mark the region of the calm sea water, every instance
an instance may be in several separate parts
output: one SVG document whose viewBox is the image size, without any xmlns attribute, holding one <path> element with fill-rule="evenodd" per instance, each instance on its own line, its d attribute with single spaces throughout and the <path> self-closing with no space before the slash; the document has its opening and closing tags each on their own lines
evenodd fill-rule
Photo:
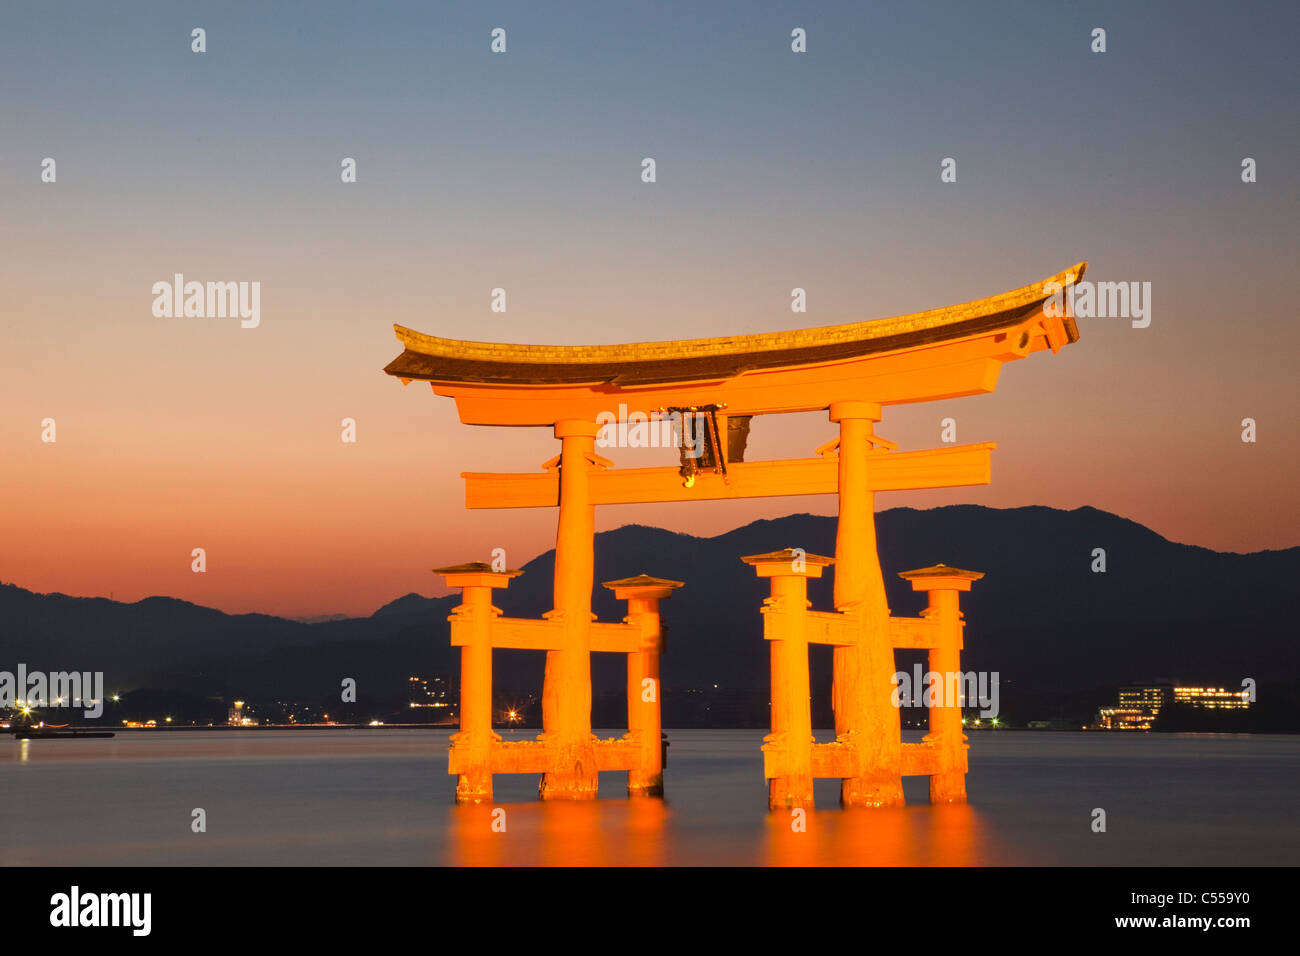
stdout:
<svg viewBox="0 0 1300 956">
<path fill-rule="evenodd" d="M 363 730 L 124 733 L 109 740 L 0 742 L 0 865 L 119 865 L 734 864 L 1001 865 L 1005 864 L 1294 865 L 1300 862 L 1300 828 L 1295 819 L 1300 772 L 1300 738 L 1281 736 L 1094 734 L 1002 731 L 970 734 L 969 805 L 930 808 L 924 778 L 906 778 L 907 809 L 841 811 L 837 781 L 819 781 L 806 833 L 792 832 L 788 813 L 767 812 L 757 731 L 671 731 L 665 801 L 625 798 L 625 774 L 603 774 L 601 800 L 584 804 L 538 802 L 535 776 L 496 776 L 495 806 L 506 809 L 506 833 L 492 833 L 489 808 L 456 808 L 453 778 L 445 772 L 448 731 Z M 206 810 L 207 833 L 191 832 L 192 809 Z M 1106 810 L 1107 832 L 1091 832 L 1092 810 Z"/>
</svg>

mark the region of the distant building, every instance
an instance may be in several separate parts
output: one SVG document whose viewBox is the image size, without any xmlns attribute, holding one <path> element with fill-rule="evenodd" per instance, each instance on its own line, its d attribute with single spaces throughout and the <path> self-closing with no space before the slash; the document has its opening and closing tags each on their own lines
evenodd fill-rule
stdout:
<svg viewBox="0 0 1300 956">
<path fill-rule="evenodd" d="M 1127 709 L 1137 709 L 1146 712 L 1153 718 L 1157 716 L 1161 708 L 1169 703 L 1172 698 L 1173 685 L 1165 683 L 1155 683 L 1153 684 L 1139 684 L 1120 687 L 1117 696 L 1117 707 Z"/>
<path fill-rule="evenodd" d="M 1190 686 L 1171 682 L 1124 685 L 1117 690 L 1117 706 L 1098 711 L 1097 727 L 1107 730 L 1150 730 L 1161 710 L 1172 705 L 1187 706 L 1202 709 L 1245 709 L 1250 704 L 1248 691 L 1232 691 L 1219 687 Z"/>
<path fill-rule="evenodd" d="M 1215 687 L 1202 687 L 1181 686 L 1173 688 L 1173 700 L 1175 704 L 1184 705 L 1205 709 L 1247 709 L 1250 705 L 1249 692 L 1245 690 L 1236 691 Z"/>
<path fill-rule="evenodd" d="M 1097 725 L 1101 730 L 1150 730 L 1154 717 L 1149 710 L 1143 708 L 1127 707 L 1116 707 L 1114 708 L 1102 708 L 1098 713 Z"/>
<path fill-rule="evenodd" d="M 408 703 L 411 708 L 448 708 L 454 700 L 453 690 L 446 678 L 439 676 L 426 677 L 410 676 L 408 680 Z"/>
<path fill-rule="evenodd" d="M 245 707 L 245 702 L 241 700 L 236 700 L 228 711 L 228 725 L 233 726 L 253 726 L 257 724 L 257 721 L 251 719 L 248 712 Z"/>
</svg>

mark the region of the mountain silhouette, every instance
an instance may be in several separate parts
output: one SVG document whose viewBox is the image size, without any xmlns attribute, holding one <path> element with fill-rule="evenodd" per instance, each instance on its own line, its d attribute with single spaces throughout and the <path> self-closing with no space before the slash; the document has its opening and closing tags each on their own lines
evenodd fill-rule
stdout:
<svg viewBox="0 0 1300 956">
<path fill-rule="evenodd" d="M 1293 611 L 1300 572 L 1300 548 L 1237 555 L 1172 542 L 1130 520 L 1089 507 L 1068 511 L 1042 507 L 1002 509 L 963 505 L 924 510 L 897 508 L 877 514 L 878 539 L 891 613 L 915 616 L 926 602 L 897 573 L 939 563 L 986 573 L 961 600 L 967 623 L 963 668 L 999 672 L 1001 680 L 1041 693 L 1067 692 L 1165 676 L 1237 686 L 1243 677 L 1295 679 L 1299 670 Z M 353 677 L 362 691 L 401 696 L 409 674 L 457 674 L 459 653 L 448 644 L 447 615 L 458 598 L 404 595 L 365 618 L 306 623 L 260 614 L 231 615 L 175 599 L 154 596 L 132 604 L 33 592 L 13 585 L 0 585 L 0 669 L 104 671 L 107 688 L 166 687 L 198 694 L 314 700 L 336 695 L 342 678 Z M 597 535 L 593 606 L 600 620 L 620 621 L 626 609 L 599 582 L 644 573 L 686 582 L 661 608 L 668 646 L 661 667 L 666 695 L 714 686 L 744 694 L 766 690 L 769 651 L 762 637 L 760 606 L 769 589 L 739 557 L 789 547 L 834 555 L 835 518 L 799 514 L 752 523 L 708 539 L 634 524 Z M 537 617 L 550 608 L 554 551 L 534 558 L 494 601 L 508 616 Z M 494 686 L 507 693 L 540 694 L 544 654 L 501 650 L 494 652 Z M 621 693 L 626 670 L 621 655 L 601 654 L 592 663 L 596 695 Z M 808 587 L 814 609 L 830 610 L 833 568 Z M 813 648 L 814 691 L 829 681 L 829 648 Z M 1105 549 L 1106 572 L 1092 571 L 1096 548 Z"/>
</svg>

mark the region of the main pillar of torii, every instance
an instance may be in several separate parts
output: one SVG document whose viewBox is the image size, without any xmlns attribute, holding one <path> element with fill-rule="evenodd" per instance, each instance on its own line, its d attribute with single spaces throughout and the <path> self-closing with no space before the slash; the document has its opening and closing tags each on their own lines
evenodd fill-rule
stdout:
<svg viewBox="0 0 1300 956">
<path fill-rule="evenodd" d="M 592 589 L 594 585 L 594 536 L 595 510 L 589 489 L 589 469 L 594 462 L 595 423 L 582 420 L 565 420 L 555 423 L 555 434 L 562 444 L 559 466 L 559 513 L 554 572 L 554 609 L 547 617 L 561 623 L 562 647 L 547 651 L 542 706 L 543 732 L 540 739 L 552 744 L 551 757 L 539 790 L 543 798 L 563 795 L 574 799 L 595 795 L 599 785 L 591 723 L 590 635 Z"/>
<path fill-rule="evenodd" d="M 837 526 L 833 604 L 837 610 L 854 618 L 860 637 L 858 643 L 834 648 L 832 698 L 837 739 L 846 742 L 858 760 L 852 775 L 841 779 L 841 802 L 847 806 L 885 806 L 902 804 L 900 713 L 892 704 L 890 679 L 896 669 L 889 631 L 889 614 L 876 542 L 873 492 L 869 475 L 869 459 L 877 454 L 872 443 L 873 424 L 881 419 L 880 405 L 862 402 L 835 402 L 829 407 L 830 419 L 839 424 L 838 463 L 839 514 Z"/>
<path fill-rule="evenodd" d="M 990 482 L 992 443 L 904 452 L 874 432 L 886 406 L 994 392 L 1002 365 L 1041 351 L 1056 352 L 1079 338 L 1073 318 L 1053 307 L 1058 290 L 1081 279 L 1087 264 L 1081 263 L 1045 280 L 985 299 L 905 316 L 820 328 L 709 339 L 594 346 L 506 345 L 439 338 L 396 326 L 404 350 L 384 371 L 406 383 L 427 380 L 436 394 L 453 398 L 464 424 L 553 428 L 561 451 L 533 474 L 464 473 L 469 508 L 559 507 L 553 608 L 542 621 L 510 624 L 510 645 L 547 652 L 542 735 L 529 756 L 468 770 L 481 773 L 543 771 L 542 797 L 581 800 L 595 795 L 600 769 L 628 769 L 629 760 L 590 735 L 590 652 L 628 650 L 630 637 L 601 629 L 634 627 L 592 621 L 594 507 L 598 505 L 818 494 L 838 494 L 840 509 L 835 558 L 834 633 L 834 693 L 838 755 L 833 761 L 845 805 L 886 806 L 902 802 L 900 778 L 910 760 L 899 739 L 899 713 L 891 704 L 894 649 L 932 647 L 929 620 L 890 618 L 876 548 L 873 511 L 875 492 L 982 484 Z M 644 419 L 708 408 L 713 457 L 703 469 L 679 467 L 619 468 L 596 452 L 596 437 L 622 407 Z M 839 436 L 806 459 L 745 462 L 741 444 L 722 443 L 717 437 L 746 432 L 752 416 L 824 410 L 839 427 Z"/>
</svg>

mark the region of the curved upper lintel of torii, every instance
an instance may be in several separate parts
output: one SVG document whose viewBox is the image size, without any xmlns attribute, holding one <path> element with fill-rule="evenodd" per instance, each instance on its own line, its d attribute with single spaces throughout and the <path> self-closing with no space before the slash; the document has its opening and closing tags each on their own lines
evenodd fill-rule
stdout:
<svg viewBox="0 0 1300 956">
<path fill-rule="evenodd" d="M 1082 262 L 1038 282 L 984 299 L 908 315 L 815 328 L 704 339 L 587 346 L 522 345 L 458 340 L 431 336 L 398 325 L 393 327 L 404 349 L 383 371 L 406 382 L 427 380 L 437 394 L 455 398 L 461 419 L 465 424 L 546 426 L 565 420 L 593 421 L 626 405 L 628 412 L 648 413 L 667 408 L 717 404 L 730 416 L 822 410 L 837 402 L 864 402 L 882 405 L 935 400 L 992 392 L 1002 364 L 1048 348 L 1054 352 L 1080 337 L 1073 317 L 1045 307 L 1055 291 L 1081 280 L 1088 264 Z"/>
</svg>

